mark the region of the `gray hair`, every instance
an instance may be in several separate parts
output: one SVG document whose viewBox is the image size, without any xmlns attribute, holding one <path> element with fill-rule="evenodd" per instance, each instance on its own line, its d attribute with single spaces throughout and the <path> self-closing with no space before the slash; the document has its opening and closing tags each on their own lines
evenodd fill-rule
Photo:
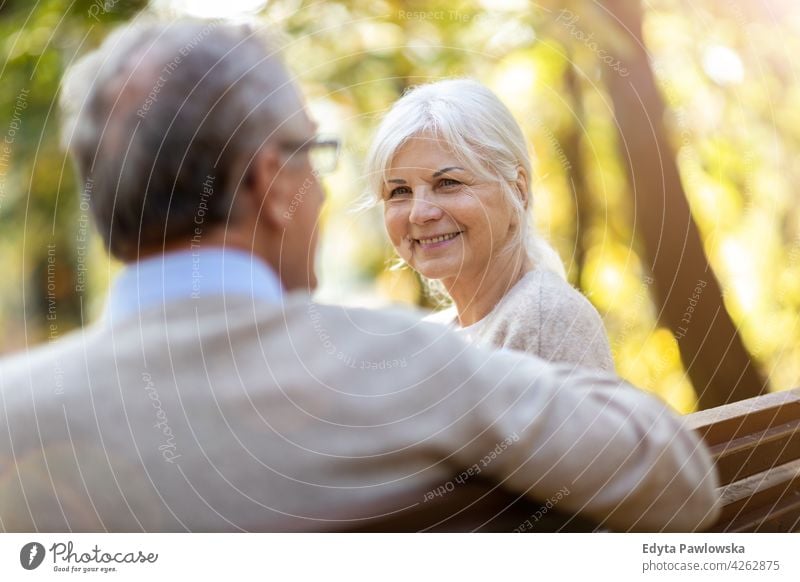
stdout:
<svg viewBox="0 0 800 582">
<path fill-rule="evenodd" d="M 530 193 L 524 202 L 513 189 L 521 166 L 530 180 L 531 163 L 525 138 L 520 127 L 509 110 L 493 92 L 475 80 L 467 79 L 449 79 L 412 88 L 397 101 L 381 122 L 367 156 L 366 173 L 369 185 L 368 194 L 371 203 L 381 199 L 387 172 L 395 155 L 408 139 L 424 134 L 431 134 L 447 142 L 461 163 L 476 175 L 499 182 L 503 194 L 511 204 L 520 225 L 506 251 L 511 252 L 522 249 L 535 264 L 565 277 L 563 264 L 552 246 L 537 233 L 532 218 Z M 433 286 L 436 293 L 440 291 L 439 286 Z"/>
<path fill-rule="evenodd" d="M 202 226 L 209 227 L 224 223 L 233 210 L 235 193 L 246 176 L 253 158 L 266 141 L 287 130 L 286 125 L 304 118 L 302 99 L 275 50 L 251 26 L 188 20 L 161 22 L 141 19 L 114 31 L 97 50 L 85 56 L 66 73 L 61 94 L 63 143 L 72 154 L 89 198 L 96 224 L 110 252 L 120 258 L 134 258 L 139 249 L 192 235 L 197 225 L 198 211 L 202 211 Z"/>
</svg>

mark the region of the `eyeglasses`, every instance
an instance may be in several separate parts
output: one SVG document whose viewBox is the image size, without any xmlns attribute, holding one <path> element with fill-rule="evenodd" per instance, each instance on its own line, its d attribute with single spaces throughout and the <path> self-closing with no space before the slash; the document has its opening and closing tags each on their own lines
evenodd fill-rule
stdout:
<svg viewBox="0 0 800 582">
<path fill-rule="evenodd" d="M 337 138 L 316 136 L 304 142 L 290 142 L 278 145 L 281 149 L 289 153 L 293 156 L 301 152 L 307 152 L 314 173 L 319 176 L 323 176 L 333 172 L 337 169 L 340 146 L 340 142 Z"/>
</svg>

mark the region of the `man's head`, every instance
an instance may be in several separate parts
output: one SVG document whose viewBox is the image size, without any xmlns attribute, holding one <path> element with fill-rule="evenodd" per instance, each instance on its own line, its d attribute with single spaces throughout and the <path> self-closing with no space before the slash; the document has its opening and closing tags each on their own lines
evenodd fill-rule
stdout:
<svg viewBox="0 0 800 582">
<path fill-rule="evenodd" d="M 167 23 L 135 22 L 116 31 L 96 51 L 84 57 L 66 74 L 61 99 L 64 116 L 64 142 L 72 153 L 89 197 L 97 227 L 111 254 L 127 262 L 173 248 L 197 248 L 222 244 L 243 248 L 268 261 L 278 271 L 285 288 L 314 287 L 313 263 L 316 244 L 316 224 L 323 193 L 307 154 L 316 128 L 307 115 L 301 94 L 270 43 L 250 26 L 188 21 Z"/>
</svg>

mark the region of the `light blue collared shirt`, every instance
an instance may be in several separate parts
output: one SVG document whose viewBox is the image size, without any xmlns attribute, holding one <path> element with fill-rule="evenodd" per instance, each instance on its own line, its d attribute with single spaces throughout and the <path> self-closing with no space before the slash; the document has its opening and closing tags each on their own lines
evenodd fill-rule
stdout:
<svg viewBox="0 0 800 582">
<path fill-rule="evenodd" d="M 279 278 L 269 266 L 260 259 L 246 252 L 229 248 L 212 247 L 200 249 L 171 252 L 155 257 L 147 258 L 126 266 L 113 283 L 108 299 L 103 319 L 107 321 L 119 320 L 136 314 L 145 309 L 175 301 L 186 301 L 212 295 L 236 295 L 273 303 L 280 303 L 283 291 Z"/>
</svg>

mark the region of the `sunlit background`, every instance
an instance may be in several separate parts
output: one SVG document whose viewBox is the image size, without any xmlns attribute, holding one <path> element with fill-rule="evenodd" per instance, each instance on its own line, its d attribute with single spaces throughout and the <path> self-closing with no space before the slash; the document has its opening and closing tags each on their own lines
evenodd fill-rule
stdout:
<svg viewBox="0 0 800 582">
<path fill-rule="evenodd" d="M 319 2 L 267 0 L 154 0 L 150 2 L 76 2 L 65 12 L 64 2 L 0 1 L 0 132 L 11 139 L 6 156 L 0 158 L 0 261 L 7 269 L 0 281 L 0 352 L 7 353 L 54 338 L 47 317 L 49 296 L 59 304 L 58 335 L 97 317 L 117 265 L 109 262 L 96 236 L 85 248 L 80 241 L 85 219 L 72 169 L 59 145 L 56 100 L 59 78 L 70 61 L 98 43 L 112 27 L 144 10 L 161 14 L 254 21 L 272 27 L 324 133 L 337 133 L 345 142 L 339 170 L 325 181 L 328 192 L 319 262 L 320 300 L 370 306 L 398 303 L 427 306 L 422 286 L 412 271 L 388 269 L 394 257 L 383 230 L 380 208 L 354 213 L 355 202 L 363 195 L 362 160 L 380 114 L 411 85 L 448 76 L 474 76 L 497 92 L 519 120 L 535 154 L 534 211 L 539 228 L 560 252 L 572 282 L 586 294 L 603 316 L 620 375 L 654 391 L 683 412 L 696 407 L 695 393 L 674 333 L 660 323 L 645 251 L 633 231 L 634 205 L 606 80 L 611 55 L 621 42 L 601 2 L 531 2 L 523 0 L 444 2 Z M 795 55 L 800 54 L 800 6 L 789 0 L 657 0 L 643 2 L 644 42 L 667 111 L 663 119 L 672 151 L 663 152 L 677 161 L 683 186 L 707 256 L 724 290 L 724 304 L 753 360 L 774 391 L 800 385 L 800 211 L 796 186 L 800 181 L 800 83 Z M 48 244 L 72 250 L 58 265 L 55 290 L 48 296 Z M 85 292 L 75 293 L 76 278 L 86 277 Z"/>
</svg>

